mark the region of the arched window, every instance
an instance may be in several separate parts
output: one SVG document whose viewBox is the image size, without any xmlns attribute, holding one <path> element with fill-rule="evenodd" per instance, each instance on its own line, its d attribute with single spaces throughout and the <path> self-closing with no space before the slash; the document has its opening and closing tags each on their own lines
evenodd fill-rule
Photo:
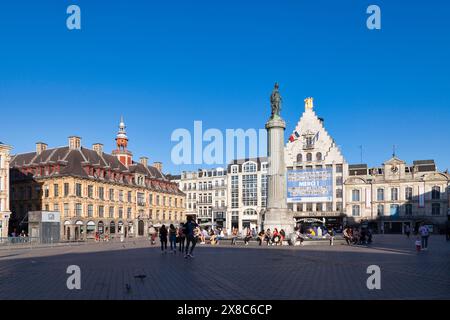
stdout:
<svg viewBox="0 0 450 320">
<path fill-rule="evenodd" d="M 244 173 L 256 172 L 257 170 L 256 163 L 252 162 L 247 162 L 243 165 L 243 169 Z"/>
<path fill-rule="evenodd" d="M 440 187 L 438 186 L 433 186 L 432 189 L 432 199 L 435 200 L 439 200 L 440 198 Z"/>
<path fill-rule="evenodd" d="M 380 188 L 378 189 L 377 190 L 377 201 L 384 201 L 384 189 Z"/>
<path fill-rule="evenodd" d="M 300 163 L 303 161 L 302 158 L 302 154 L 300 153 L 298 154 L 297 155 L 297 162 Z"/>
<path fill-rule="evenodd" d="M 307 153 L 307 156 L 306 157 L 308 162 L 312 161 L 312 154 L 311 153 Z"/>
<path fill-rule="evenodd" d="M 413 188 L 411 187 L 406 187 L 405 190 L 405 200 L 412 200 L 413 196 Z"/>
<path fill-rule="evenodd" d="M 316 155 L 316 159 L 317 161 L 321 161 L 322 159 L 322 155 L 319 151 Z"/>
</svg>

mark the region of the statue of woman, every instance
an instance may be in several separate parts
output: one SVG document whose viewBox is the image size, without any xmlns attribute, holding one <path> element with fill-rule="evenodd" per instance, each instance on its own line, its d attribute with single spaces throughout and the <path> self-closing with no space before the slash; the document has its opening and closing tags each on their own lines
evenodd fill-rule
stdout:
<svg viewBox="0 0 450 320">
<path fill-rule="evenodd" d="M 272 93 L 270 98 L 271 104 L 271 118 L 273 118 L 276 116 L 280 116 L 281 109 L 281 105 L 282 99 L 279 92 L 279 84 L 277 83 L 276 82 Z"/>
</svg>

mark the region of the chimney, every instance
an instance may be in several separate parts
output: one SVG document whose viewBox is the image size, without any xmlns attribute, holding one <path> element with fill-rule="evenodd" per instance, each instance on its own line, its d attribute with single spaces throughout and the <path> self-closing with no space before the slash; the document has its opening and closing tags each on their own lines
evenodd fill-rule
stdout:
<svg viewBox="0 0 450 320">
<path fill-rule="evenodd" d="M 309 97 L 304 100 L 305 104 L 305 110 L 311 109 L 312 111 L 313 107 L 313 98 L 311 97 Z"/>
<path fill-rule="evenodd" d="M 153 163 L 153 167 L 154 167 L 160 171 L 162 174 L 162 162 L 155 162 Z"/>
<path fill-rule="evenodd" d="M 103 153 L 103 144 L 99 143 L 95 143 L 96 144 L 93 144 L 92 148 L 100 157 Z"/>
<path fill-rule="evenodd" d="M 70 136 L 69 139 L 69 149 L 72 150 L 80 150 L 81 148 L 81 138 L 76 136 Z"/>
<path fill-rule="evenodd" d="M 146 167 L 148 167 L 148 157 L 140 157 L 140 163 Z"/>
<path fill-rule="evenodd" d="M 43 151 L 47 150 L 48 145 L 45 143 L 41 142 L 37 142 L 36 145 L 36 151 L 37 155 L 41 154 Z"/>
</svg>

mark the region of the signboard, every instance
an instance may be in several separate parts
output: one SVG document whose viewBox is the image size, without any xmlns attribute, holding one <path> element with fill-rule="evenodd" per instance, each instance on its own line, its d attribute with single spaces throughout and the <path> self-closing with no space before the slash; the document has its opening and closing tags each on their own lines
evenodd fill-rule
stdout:
<svg viewBox="0 0 450 320">
<path fill-rule="evenodd" d="M 42 212 L 42 222 L 60 222 L 60 213 L 58 212 Z"/>
<path fill-rule="evenodd" d="M 319 169 L 287 170 L 287 201 L 291 203 L 308 202 L 331 202 L 333 199 L 333 176 L 331 168 L 323 168 Z"/>
</svg>

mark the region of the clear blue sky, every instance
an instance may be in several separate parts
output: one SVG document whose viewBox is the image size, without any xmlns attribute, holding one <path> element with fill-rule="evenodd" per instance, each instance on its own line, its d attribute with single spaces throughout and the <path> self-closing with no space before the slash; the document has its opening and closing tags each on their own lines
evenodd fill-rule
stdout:
<svg viewBox="0 0 450 320">
<path fill-rule="evenodd" d="M 34 150 L 35 141 L 45 141 L 51 146 L 66 145 L 68 135 L 81 135 L 83 145 L 90 147 L 93 142 L 103 142 L 107 151 L 113 150 L 120 114 L 124 115 L 130 139 L 129 146 L 136 158 L 145 154 L 152 161 L 162 161 L 167 171 L 175 173 L 195 167 L 175 166 L 170 162 L 171 134 L 175 128 L 192 129 L 194 120 L 202 120 L 204 128 L 263 128 L 270 111 L 268 99 L 274 82 L 278 80 L 284 101 L 283 116 L 288 124 L 286 139 L 303 112 L 303 98 L 314 96 L 316 113 L 325 118 L 326 129 L 332 134 L 350 163 L 360 163 L 359 144 L 364 146 L 364 162 L 376 166 L 390 157 L 395 143 L 398 156 L 409 162 L 415 159 L 435 159 L 440 170 L 450 167 L 450 2 L 436 0 L 422 1 L 400 0 L 393 1 L 253 0 L 137 1 L 57 0 L 21 1 L 1 1 L 0 9 L 0 104 L 2 119 L 1 141 L 13 145 L 16 153 Z M 71 4 L 80 5 L 82 12 L 82 31 L 69 31 L 66 27 L 66 8 Z M 371 4 L 380 5 L 382 12 L 382 31 L 371 31 L 366 28 L 366 8 Z"/>
</svg>

